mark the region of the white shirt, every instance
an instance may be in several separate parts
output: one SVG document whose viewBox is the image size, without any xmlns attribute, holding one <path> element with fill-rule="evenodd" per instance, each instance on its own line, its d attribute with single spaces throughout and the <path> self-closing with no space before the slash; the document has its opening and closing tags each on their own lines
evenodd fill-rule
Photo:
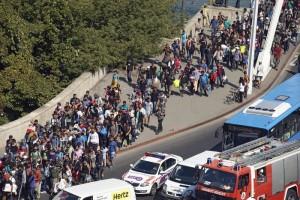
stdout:
<svg viewBox="0 0 300 200">
<path fill-rule="evenodd" d="M 239 92 L 244 92 L 244 88 L 245 88 L 243 84 L 241 83 L 240 82 L 239 88 Z"/>
<path fill-rule="evenodd" d="M 106 110 L 104 115 L 105 117 L 106 118 L 110 116 L 111 114 L 111 110 Z"/>
<path fill-rule="evenodd" d="M 88 140 L 88 142 L 95 144 L 99 144 L 99 137 L 97 133 L 95 132 L 94 132 L 90 134 Z"/>
<path fill-rule="evenodd" d="M 140 110 L 143 115 L 145 116 L 146 115 L 146 111 L 144 107 L 143 106 Z"/>
<path fill-rule="evenodd" d="M 153 109 L 153 103 L 151 101 L 149 102 L 146 101 L 145 104 L 145 109 L 148 115 L 150 115 L 152 113 Z"/>
</svg>

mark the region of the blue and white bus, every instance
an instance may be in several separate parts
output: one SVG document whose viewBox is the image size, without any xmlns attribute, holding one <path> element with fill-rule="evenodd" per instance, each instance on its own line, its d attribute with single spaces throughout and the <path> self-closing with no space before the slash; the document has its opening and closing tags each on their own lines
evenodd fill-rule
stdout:
<svg viewBox="0 0 300 200">
<path fill-rule="evenodd" d="M 278 138 L 284 140 L 291 140 L 300 139 L 300 74 L 296 74 L 287 80 L 283 82 L 269 91 L 264 96 L 257 100 L 249 106 L 248 106 L 242 111 L 236 114 L 225 122 L 223 128 L 223 135 L 222 146 L 223 150 L 228 149 L 261 137 L 266 136 Z"/>
</svg>

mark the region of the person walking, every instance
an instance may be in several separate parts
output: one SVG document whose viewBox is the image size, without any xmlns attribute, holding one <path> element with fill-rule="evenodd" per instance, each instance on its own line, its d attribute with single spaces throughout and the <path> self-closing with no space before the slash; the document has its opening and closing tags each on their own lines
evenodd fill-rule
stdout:
<svg viewBox="0 0 300 200">
<path fill-rule="evenodd" d="M 149 127 L 147 126 L 149 126 L 150 118 L 153 112 L 153 104 L 150 100 L 150 97 L 148 97 L 145 102 L 144 104 L 145 112 L 146 110 L 145 122 L 145 126 Z"/>
<path fill-rule="evenodd" d="M 116 141 L 111 138 L 109 140 L 108 151 L 109 149 L 108 153 L 109 151 L 109 158 L 110 166 L 113 166 L 113 161 L 116 156 L 117 151 L 118 147 L 117 143 L 116 142 Z"/>
<path fill-rule="evenodd" d="M 41 191 L 42 175 L 40 167 L 40 165 L 37 165 L 33 172 L 34 174 L 35 185 L 35 189 L 36 199 L 39 200 L 40 198 Z"/>
<path fill-rule="evenodd" d="M 36 199 L 35 196 L 34 191 L 35 193 L 35 179 L 33 174 L 32 171 L 30 171 L 27 177 L 27 199 L 31 200 L 35 200 Z"/>
<path fill-rule="evenodd" d="M 200 11 L 202 18 L 202 26 L 205 27 L 209 25 L 209 17 L 207 11 L 206 6 L 203 7 L 205 8 Z"/>
<path fill-rule="evenodd" d="M 240 77 L 239 82 L 239 90 L 238 88 L 239 96 L 239 102 L 242 103 L 243 102 L 243 98 L 245 91 L 245 87 L 244 78 L 242 77 Z"/>
<path fill-rule="evenodd" d="M 163 121 L 165 117 L 165 110 L 163 106 L 162 105 L 158 107 L 156 114 L 158 120 L 158 124 L 156 133 L 157 135 L 161 132 L 163 131 Z"/>
<path fill-rule="evenodd" d="M 184 56 L 185 54 L 185 50 L 187 41 L 188 37 L 187 39 L 187 35 L 185 31 L 186 30 L 182 30 L 181 39 L 181 51 L 182 49 Z"/>
<path fill-rule="evenodd" d="M 204 70 L 201 70 L 199 78 L 199 82 L 200 86 L 199 85 L 200 91 L 200 96 L 202 96 L 203 95 L 203 91 L 205 96 L 208 96 L 208 89 L 209 79 L 207 73 L 204 72 Z"/>
<path fill-rule="evenodd" d="M 277 44 L 276 44 L 273 50 L 274 62 L 274 68 L 276 71 L 280 62 L 280 58 L 282 53 L 282 48 Z"/>
<path fill-rule="evenodd" d="M 245 86 L 244 89 L 244 98 L 247 98 L 248 86 L 250 80 L 249 77 L 246 70 L 245 72 L 244 70 L 244 77 L 243 78 Z"/>
<path fill-rule="evenodd" d="M 122 136 L 123 134 L 122 145 L 120 146 L 123 146 L 125 139 L 126 141 L 126 143 L 125 148 L 126 146 L 131 144 L 130 140 L 131 126 L 130 126 L 126 123 L 124 123 L 122 127 Z"/>
<path fill-rule="evenodd" d="M 103 159 L 101 151 L 101 149 L 99 149 L 96 153 L 96 177 L 99 181 L 100 180 L 104 178 L 104 168 L 105 168 L 103 164 Z"/>
<path fill-rule="evenodd" d="M 127 79 L 127 80 L 129 84 L 130 85 L 132 81 L 132 77 L 133 65 L 131 60 L 128 60 L 126 65 Z"/>
</svg>

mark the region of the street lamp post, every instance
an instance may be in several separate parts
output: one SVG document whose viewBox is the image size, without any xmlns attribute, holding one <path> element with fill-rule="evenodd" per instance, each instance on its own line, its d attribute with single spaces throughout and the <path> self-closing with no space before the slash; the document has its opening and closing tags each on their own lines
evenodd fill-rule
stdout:
<svg viewBox="0 0 300 200">
<path fill-rule="evenodd" d="M 248 74 L 249 78 L 248 89 L 247 93 L 250 95 L 252 94 L 253 84 L 253 77 L 254 63 L 256 40 L 256 32 L 257 26 L 258 12 L 259 0 L 253 0 L 252 3 L 253 16 L 252 19 L 252 26 L 250 42 L 249 53 L 249 57 Z"/>
</svg>

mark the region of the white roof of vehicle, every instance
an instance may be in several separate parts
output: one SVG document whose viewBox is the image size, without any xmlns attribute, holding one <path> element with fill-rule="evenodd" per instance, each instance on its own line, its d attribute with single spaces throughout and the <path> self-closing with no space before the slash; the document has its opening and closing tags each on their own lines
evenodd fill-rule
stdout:
<svg viewBox="0 0 300 200">
<path fill-rule="evenodd" d="M 116 179 L 105 179 L 107 180 L 103 180 L 87 183 L 70 187 L 63 189 L 67 192 L 70 193 L 79 197 L 86 197 L 91 196 L 96 194 L 100 194 L 102 192 L 106 193 L 112 191 L 119 190 L 117 189 L 122 189 L 130 187 L 132 187 L 130 184 L 124 181 Z"/>
<path fill-rule="evenodd" d="M 144 156 L 140 159 L 143 160 L 155 163 L 161 163 L 165 160 L 169 158 L 179 159 L 178 158 L 178 156 L 170 154 L 163 153 L 157 152 L 146 152 Z"/>
<path fill-rule="evenodd" d="M 160 163 L 166 159 L 153 158 L 155 157 L 148 156 L 144 156 L 140 159 L 143 160 L 155 163 Z"/>
<path fill-rule="evenodd" d="M 207 158 L 212 158 L 218 153 L 220 152 L 212 151 L 205 151 L 203 152 L 198 154 L 189 158 L 188 158 L 178 164 L 185 166 L 194 167 L 197 165 L 202 165 L 206 163 L 207 162 Z"/>
</svg>

